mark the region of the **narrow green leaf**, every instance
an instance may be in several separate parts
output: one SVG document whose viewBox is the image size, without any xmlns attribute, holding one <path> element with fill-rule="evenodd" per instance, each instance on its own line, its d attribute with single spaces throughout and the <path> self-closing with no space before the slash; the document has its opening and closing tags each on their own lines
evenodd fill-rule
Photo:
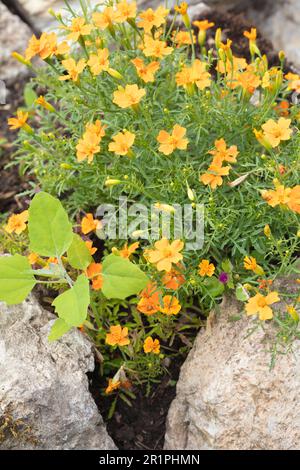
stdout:
<svg viewBox="0 0 300 470">
<path fill-rule="evenodd" d="M 106 257 L 102 265 L 103 284 L 102 291 L 104 295 L 108 298 L 124 299 L 129 296 L 139 293 L 147 284 L 149 280 L 145 274 L 140 269 L 140 268 L 122 257 L 112 254 Z"/>
<path fill-rule="evenodd" d="M 48 336 L 48 339 L 51 343 L 51 341 L 55 341 L 57 340 L 66 333 L 73 327 L 69 325 L 61 318 L 57 318 L 51 328 L 50 332 Z"/>
<path fill-rule="evenodd" d="M 67 214 L 59 200 L 44 192 L 41 192 L 35 195 L 30 205 L 28 226 L 29 230 L 30 246 L 31 251 L 35 252 L 42 256 L 59 257 L 66 252 L 72 242 L 73 236 L 72 227 Z"/>
<path fill-rule="evenodd" d="M 79 235 L 73 233 L 73 240 L 67 252 L 68 261 L 73 268 L 78 269 L 86 269 L 89 264 L 93 261 L 92 257 L 86 245 Z"/>
<path fill-rule="evenodd" d="M 14 256 L 6 256 L 0 257 L 0 300 L 5 302 L 10 305 L 21 303 L 27 296 L 36 284 L 36 281 L 27 258 L 16 253 Z"/>
<path fill-rule="evenodd" d="M 64 320 L 68 325 L 73 326 L 79 326 L 83 323 L 87 316 L 87 311 L 90 301 L 89 286 L 89 282 L 86 276 L 82 273 L 77 279 L 73 287 L 57 297 L 52 304 L 55 308 L 55 310 L 60 318 Z"/>
<path fill-rule="evenodd" d="M 24 90 L 24 100 L 27 107 L 31 107 L 34 103 L 35 101 L 38 97 L 34 90 L 33 91 L 32 85 L 28 83 L 25 87 Z"/>
</svg>

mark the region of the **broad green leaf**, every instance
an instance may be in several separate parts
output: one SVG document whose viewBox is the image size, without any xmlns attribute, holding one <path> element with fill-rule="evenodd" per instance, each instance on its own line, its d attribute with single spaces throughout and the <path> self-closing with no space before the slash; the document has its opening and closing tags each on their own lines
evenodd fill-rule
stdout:
<svg viewBox="0 0 300 470">
<path fill-rule="evenodd" d="M 38 97 L 31 85 L 32 84 L 27 84 L 24 89 L 24 100 L 27 107 L 31 107 L 34 103 L 35 101 Z"/>
<path fill-rule="evenodd" d="M 228 259 L 227 259 L 223 261 L 221 265 L 222 269 L 227 273 L 231 273 L 233 265 L 232 267 L 232 265 L 231 261 Z"/>
<path fill-rule="evenodd" d="M 102 265 L 103 284 L 102 291 L 104 295 L 108 298 L 124 299 L 129 296 L 139 293 L 147 284 L 149 280 L 145 274 L 140 269 L 140 268 L 122 257 L 112 254 L 106 257 Z"/>
<path fill-rule="evenodd" d="M 66 333 L 73 327 L 69 325 L 61 318 L 57 318 L 51 328 L 48 338 L 49 341 L 55 341 L 57 340 Z"/>
<path fill-rule="evenodd" d="M 5 302 L 10 305 L 20 303 L 25 300 L 27 296 L 36 284 L 36 281 L 27 258 L 16 253 L 14 256 L 6 256 L 0 257 L 0 300 Z"/>
<path fill-rule="evenodd" d="M 83 323 L 87 316 L 87 311 L 90 301 L 89 286 L 89 282 L 86 276 L 82 273 L 77 279 L 72 288 L 60 295 L 54 300 L 52 304 L 55 308 L 55 310 L 60 318 L 64 320 L 68 325 L 73 326 L 79 326 Z"/>
<path fill-rule="evenodd" d="M 211 277 L 205 281 L 205 286 L 208 291 L 210 296 L 214 298 L 219 296 L 223 293 L 224 289 L 224 285 L 215 277 Z"/>
<path fill-rule="evenodd" d="M 79 235 L 73 233 L 73 240 L 67 252 L 68 261 L 73 268 L 78 269 L 86 269 L 89 264 L 93 261 L 92 257 L 86 245 Z"/>
<path fill-rule="evenodd" d="M 235 293 L 237 300 L 242 301 L 244 302 L 248 300 L 250 296 L 249 295 L 246 289 L 240 284 L 238 284 L 236 288 Z"/>
<path fill-rule="evenodd" d="M 31 251 L 43 256 L 55 257 L 59 257 L 66 252 L 72 242 L 73 238 L 72 226 L 68 218 L 67 214 L 59 200 L 44 192 L 40 192 L 34 196 L 29 208 L 29 218 L 28 225 Z"/>
</svg>

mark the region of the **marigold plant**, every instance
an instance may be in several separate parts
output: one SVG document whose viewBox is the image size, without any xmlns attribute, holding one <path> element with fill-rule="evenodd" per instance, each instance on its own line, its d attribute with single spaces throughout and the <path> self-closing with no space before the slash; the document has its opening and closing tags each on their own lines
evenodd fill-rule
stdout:
<svg viewBox="0 0 300 470">
<path fill-rule="evenodd" d="M 165 370 L 164 358 L 179 339 L 186 350 L 194 333 L 225 292 L 234 295 L 245 304 L 244 315 L 255 316 L 257 323 L 278 319 L 276 308 L 283 297 L 272 285 L 279 276 L 298 272 L 296 263 L 300 245 L 299 229 L 300 199 L 299 171 L 300 161 L 299 106 L 291 101 L 291 94 L 300 88 L 300 76 L 286 72 L 283 55 L 279 54 L 278 64 L 270 66 L 267 58 L 257 47 L 257 31 L 253 28 L 243 34 L 249 41 L 249 58 L 234 55 L 234 45 L 212 22 L 190 18 L 187 4 L 176 5 L 174 16 L 164 6 L 139 12 L 135 2 L 110 0 L 90 10 L 82 0 L 82 11 L 73 11 L 66 2 L 67 16 L 56 15 L 60 32 L 31 37 L 24 57 L 14 54 L 36 73 L 31 83 L 33 100 L 7 121 L 11 129 L 18 129 L 16 163 L 35 178 L 38 188 L 61 199 L 73 222 L 76 236 L 71 249 L 62 250 L 59 256 L 37 248 L 34 242 L 26 254 L 33 266 L 60 274 L 66 282 L 88 284 L 90 308 L 81 325 L 72 322 L 91 338 L 101 355 L 102 369 L 107 378 L 106 394 L 123 394 L 129 382 L 150 382 Z M 164 236 L 161 226 L 157 238 L 143 237 L 143 228 L 137 225 L 124 240 L 106 240 L 101 236 L 106 225 L 95 209 L 102 203 L 114 204 L 124 195 L 132 202 L 154 207 L 175 224 L 178 206 L 188 205 L 195 213 L 199 203 L 204 205 L 204 245 L 200 248 L 188 249 L 188 234 Z M 3 229 L 7 237 L 27 237 L 27 211 L 10 216 Z M 283 316 L 288 325 L 298 325 L 298 294 L 284 308 Z M 133 279 L 136 268 L 145 282 L 137 293 Z M 126 290 L 121 281 L 124 266 L 129 266 Z M 207 38 L 215 30 L 215 46 L 209 49 Z M 44 67 L 37 67 L 34 58 L 44 60 Z M 114 269 L 115 280 L 107 277 L 110 269 Z M 88 263 L 79 264 L 83 252 Z M 61 295 L 69 295 L 64 282 Z M 54 301 L 55 310 L 60 311 L 60 301 Z"/>
</svg>

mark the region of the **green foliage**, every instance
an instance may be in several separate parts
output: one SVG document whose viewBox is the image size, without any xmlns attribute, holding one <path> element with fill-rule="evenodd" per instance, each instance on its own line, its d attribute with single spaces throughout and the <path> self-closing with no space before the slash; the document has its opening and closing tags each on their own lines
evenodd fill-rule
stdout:
<svg viewBox="0 0 300 470">
<path fill-rule="evenodd" d="M 30 205 L 29 214 L 29 220 L 28 224 L 30 243 L 30 249 L 42 256 L 59 257 L 63 255 L 72 243 L 73 237 L 72 226 L 67 214 L 59 200 L 44 192 L 41 192 L 35 195 Z"/>
<path fill-rule="evenodd" d="M 87 277 L 84 275 L 80 275 L 72 287 L 60 295 L 54 300 L 52 304 L 55 308 L 55 310 L 58 314 L 59 318 L 63 319 L 65 323 L 71 326 L 79 326 L 83 323 L 87 316 L 87 310 L 90 302 L 89 287 L 89 283 Z"/>
<path fill-rule="evenodd" d="M 51 328 L 50 332 L 48 336 L 48 339 L 51 343 L 51 341 L 55 341 L 57 340 L 66 333 L 73 327 L 67 323 L 61 318 L 57 318 Z"/>
<path fill-rule="evenodd" d="M 68 261 L 73 268 L 78 269 L 86 269 L 89 264 L 93 261 L 93 259 L 87 247 L 84 242 L 78 234 L 73 234 L 73 239 L 71 244 L 68 249 L 67 253 Z"/>
<path fill-rule="evenodd" d="M 24 300 L 36 284 L 36 281 L 27 258 L 16 253 L 15 255 L 11 256 L 0 257 L 0 300 L 5 302 L 10 305 L 13 304 L 18 304 Z"/>
<path fill-rule="evenodd" d="M 112 298 L 123 299 L 127 297 L 138 293 L 146 286 L 149 281 L 147 277 L 138 267 L 127 260 L 113 254 L 111 254 L 105 258 L 102 269 L 103 283 L 102 291 L 105 296 L 110 299 Z"/>
</svg>

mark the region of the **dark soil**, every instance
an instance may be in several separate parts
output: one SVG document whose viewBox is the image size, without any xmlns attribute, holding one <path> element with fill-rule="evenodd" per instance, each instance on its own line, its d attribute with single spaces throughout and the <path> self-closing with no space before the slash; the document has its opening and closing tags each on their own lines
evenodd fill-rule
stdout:
<svg viewBox="0 0 300 470">
<path fill-rule="evenodd" d="M 15 150 L 13 143 L 16 136 L 16 131 L 10 131 L 7 124 L 7 119 L 13 116 L 18 108 L 23 105 L 23 90 L 28 78 L 24 78 L 8 86 L 7 104 L 3 105 L 0 105 L 0 183 L 0 213 L 13 212 L 18 212 L 24 209 L 27 205 L 25 200 L 20 198 L 16 195 L 21 193 L 29 188 L 29 181 L 28 177 L 22 177 L 17 166 L 12 166 L 6 168 L 11 161 L 12 154 Z"/>
<path fill-rule="evenodd" d="M 167 373 L 157 385 L 152 385 L 149 396 L 146 396 L 146 391 L 145 387 L 134 387 L 133 391 L 137 399 L 131 400 L 132 406 L 130 407 L 119 398 L 117 404 L 115 413 L 111 419 L 107 421 L 107 417 L 112 401 L 112 396 L 102 396 L 100 390 L 106 387 L 107 382 L 100 379 L 100 376 L 96 368 L 90 379 L 90 390 L 103 417 L 106 422 L 108 432 L 111 436 L 119 449 L 145 449 L 156 450 L 163 449 L 167 414 L 172 401 L 175 397 L 176 393 L 176 383 L 178 379 L 181 366 L 185 359 L 184 355 L 172 360 Z"/>
<path fill-rule="evenodd" d="M 164 444 L 165 424 L 169 407 L 176 393 L 175 383 L 178 379 L 180 368 L 185 358 L 177 357 L 170 362 L 168 373 L 164 376 L 159 384 L 153 386 L 149 396 L 146 396 L 145 390 L 141 387 L 133 390 L 137 397 L 130 407 L 119 399 L 113 417 L 107 421 L 107 430 L 120 449 L 162 449 Z M 9 90 L 8 104 L 0 107 L 0 139 L 6 139 L 7 143 L 0 145 L 0 173 L 1 177 L 0 196 L 0 212 L 10 212 L 19 211 L 27 205 L 25 200 L 20 201 L 17 195 L 29 188 L 29 180 L 25 177 L 21 177 L 16 166 L 4 168 L 10 161 L 14 148 L 11 144 L 16 134 L 8 131 L 7 124 L 7 118 L 13 115 L 16 110 L 23 103 L 23 89 L 25 80 L 21 80 L 13 85 Z M 207 19 L 214 22 L 216 26 L 208 31 L 208 45 L 211 45 L 216 28 L 221 27 L 224 35 L 233 40 L 233 51 L 236 56 L 242 56 L 249 59 L 248 40 L 243 36 L 243 32 L 250 29 L 252 25 L 247 22 L 241 14 L 237 15 L 213 12 L 197 19 Z M 112 401 L 110 396 L 103 396 L 102 392 L 106 385 L 106 381 L 101 378 L 97 367 L 95 372 L 89 376 L 90 388 L 96 403 L 106 421 Z M 263 54 L 267 54 L 270 65 L 278 64 L 278 55 L 273 51 L 271 43 L 258 34 L 257 44 Z M 51 298 L 51 293 L 42 291 L 40 295 L 43 299 L 47 309 L 47 296 Z M 287 64 L 286 69 L 293 70 L 292 64 Z"/>
</svg>

